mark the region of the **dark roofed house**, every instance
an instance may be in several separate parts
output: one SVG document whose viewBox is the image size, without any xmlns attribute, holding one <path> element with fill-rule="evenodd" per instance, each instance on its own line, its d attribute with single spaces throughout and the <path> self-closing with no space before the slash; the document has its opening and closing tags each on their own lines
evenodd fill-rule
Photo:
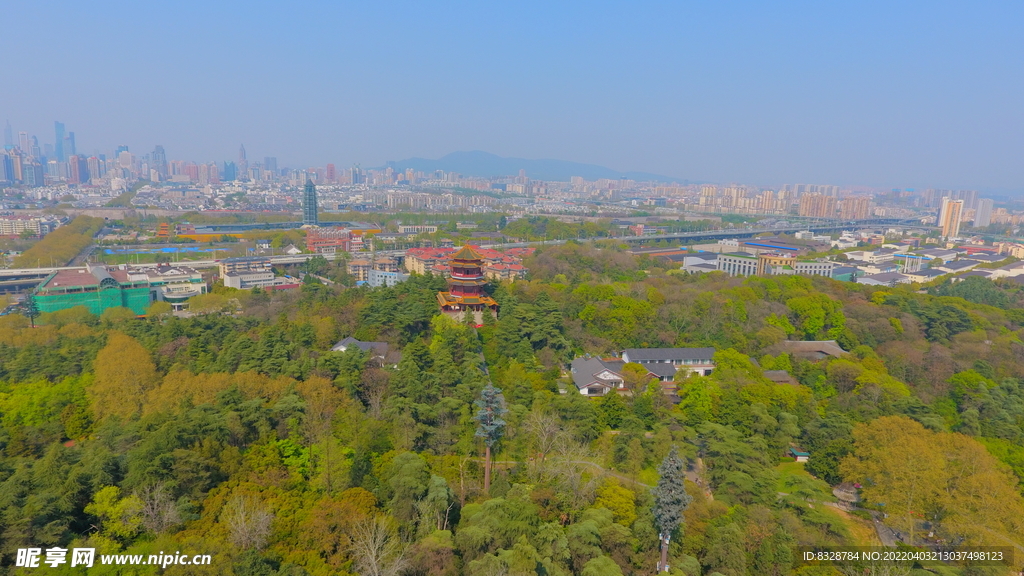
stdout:
<svg viewBox="0 0 1024 576">
<path fill-rule="evenodd" d="M 825 341 L 782 341 L 777 345 L 780 350 L 790 354 L 798 358 L 817 361 L 829 357 L 840 357 L 846 353 L 838 344 L 835 340 L 829 340 Z"/>
<path fill-rule="evenodd" d="M 702 375 L 710 374 L 714 367 L 713 357 L 715 348 L 659 348 L 657 349 L 628 349 L 623 352 L 621 359 L 603 359 L 587 356 L 574 359 L 571 364 L 571 372 L 573 381 L 580 393 L 586 396 L 605 396 L 610 390 L 624 391 L 623 367 L 627 363 L 641 364 L 647 371 L 647 376 L 660 382 L 662 391 L 671 398 L 675 396 L 676 386 L 674 379 L 678 371 L 682 370 Z"/>
<path fill-rule="evenodd" d="M 368 352 L 371 360 L 375 360 L 382 363 L 393 364 L 397 365 L 401 355 L 400 350 L 394 353 L 389 355 L 390 347 L 387 342 L 375 342 L 361 341 L 351 337 L 347 337 L 334 345 L 330 350 L 338 352 L 344 352 L 353 347 L 357 348 L 364 352 Z"/>
<path fill-rule="evenodd" d="M 677 370 L 676 366 L 671 364 L 655 363 L 643 364 L 644 368 L 661 382 L 668 382 L 673 380 Z"/>
<path fill-rule="evenodd" d="M 574 383 L 581 394 L 587 396 L 605 396 L 609 391 L 623 389 L 624 381 L 621 371 L 624 363 L 618 360 L 604 360 L 594 357 L 584 357 L 574 359 L 571 364 L 571 374 Z"/>
<path fill-rule="evenodd" d="M 628 363 L 639 363 L 652 371 L 655 364 L 670 365 L 677 370 L 686 369 L 704 376 L 710 374 L 714 367 L 713 357 L 716 350 L 712 347 L 705 348 L 657 348 L 627 349 L 623 351 L 622 360 Z"/>
<path fill-rule="evenodd" d="M 764 370 L 763 375 L 771 381 L 777 383 L 786 383 L 795 385 L 799 383 L 787 370 Z"/>
</svg>

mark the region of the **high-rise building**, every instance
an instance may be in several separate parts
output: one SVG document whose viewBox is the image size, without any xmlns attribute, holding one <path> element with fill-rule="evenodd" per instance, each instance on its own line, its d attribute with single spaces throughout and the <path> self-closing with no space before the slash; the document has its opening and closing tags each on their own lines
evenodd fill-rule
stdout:
<svg viewBox="0 0 1024 576">
<path fill-rule="evenodd" d="M 38 160 L 38 159 L 42 158 L 42 152 L 39 145 L 37 136 L 32 136 L 30 139 L 30 147 L 29 152 L 32 157 Z"/>
<path fill-rule="evenodd" d="M 29 137 L 27 132 L 21 131 L 23 132 L 19 132 L 19 146 L 24 154 L 30 154 L 30 144 Z"/>
<path fill-rule="evenodd" d="M 325 173 L 325 178 L 328 183 L 337 183 L 337 174 L 335 165 L 332 163 L 327 163 Z"/>
<path fill-rule="evenodd" d="M 0 151 L 0 182 L 14 182 L 14 175 L 13 162 L 10 154 L 6 151 Z"/>
<path fill-rule="evenodd" d="M 977 208 L 978 198 L 978 190 L 958 190 L 951 194 L 950 197 L 955 200 L 964 200 L 964 210 L 974 210 Z"/>
<path fill-rule="evenodd" d="M 270 172 L 275 176 L 279 175 L 277 171 L 278 170 L 277 159 L 276 157 L 268 157 L 270 156 L 264 158 L 263 169 Z"/>
<path fill-rule="evenodd" d="M 105 170 L 102 166 L 102 162 L 98 157 L 93 156 L 88 158 L 87 163 L 88 168 L 89 172 L 92 177 L 101 178 L 105 174 Z"/>
<path fill-rule="evenodd" d="M 839 201 L 840 218 L 844 220 L 852 220 L 865 219 L 869 218 L 870 212 L 870 199 L 867 197 L 849 197 Z"/>
<path fill-rule="evenodd" d="M 964 208 L 964 200 L 954 200 L 949 197 L 943 197 L 939 215 L 938 224 L 942 230 L 942 236 L 946 238 L 951 238 L 959 236 L 960 226 Z"/>
<path fill-rule="evenodd" d="M 69 180 L 69 184 L 84 184 L 89 182 L 90 177 L 87 159 L 83 156 L 73 155 L 68 158 Z"/>
<path fill-rule="evenodd" d="M 807 217 L 834 218 L 836 210 L 836 198 L 832 196 L 828 196 L 820 194 L 804 194 L 800 199 L 798 210 L 798 215 Z"/>
<path fill-rule="evenodd" d="M 316 188 L 311 179 L 307 179 L 304 189 L 303 200 L 303 224 L 316 226 L 319 225 L 318 220 L 318 208 Z"/>
<path fill-rule="evenodd" d="M 29 187 L 41 187 L 45 185 L 44 176 L 44 171 L 42 166 L 37 160 L 29 160 L 23 166 L 23 184 Z"/>
<path fill-rule="evenodd" d="M 229 182 L 237 180 L 237 167 L 235 163 L 230 161 L 225 161 L 223 164 L 223 181 Z"/>
<path fill-rule="evenodd" d="M 156 145 L 151 157 L 150 167 L 157 172 L 161 179 L 166 179 L 168 175 L 168 168 L 165 151 L 162 145 Z"/>
<path fill-rule="evenodd" d="M 975 213 L 974 227 L 978 228 L 987 226 L 991 224 L 991 220 L 993 208 L 993 200 L 991 199 L 983 198 L 978 200 L 978 207 Z"/>
<path fill-rule="evenodd" d="M 7 153 L 12 163 L 12 176 L 11 180 L 17 182 L 23 182 L 23 154 L 16 148 Z"/>
<path fill-rule="evenodd" d="M 65 127 L 63 123 L 55 121 L 55 151 L 58 162 L 65 162 L 67 158 L 64 146 L 65 136 Z"/>
<path fill-rule="evenodd" d="M 75 136 L 74 132 L 68 132 L 64 140 L 64 152 L 67 157 L 77 154 L 75 140 Z"/>
<path fill-rule="evenodd" d="M 246 152 L 244 145 L 240 145 L 237 169 L 237 175 L 240 180 L 244 180 L 248 178 L 249 167 L 248 165 Z"/>
<path fill-rule="evenodd" d="M 8 119 L 5 124 L 4 135 L 4 143 L 5 149 L 9 149 L 13 148 L 14 144 L 13 133 L 13 129 Z"/>
</svg>

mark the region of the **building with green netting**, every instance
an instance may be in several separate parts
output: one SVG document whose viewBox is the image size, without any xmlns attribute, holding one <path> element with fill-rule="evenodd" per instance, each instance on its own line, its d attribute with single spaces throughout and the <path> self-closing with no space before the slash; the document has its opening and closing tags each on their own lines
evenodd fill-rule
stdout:
<svg viewBox="0 0 1024 576">
<path fill-rule="evenodd" d="M 126 269 L 91 265 L 79 270 L 61 270 L 48 276 L 35 291 L 34 298 L 40 312 L 53 312 L 84 305 L 91 313 L 99 315 L 108 308 L 121 307 L 128 308 L 138 315 L 144 315 L 152 299 L 149 278 L 144 274 L 133 273 Z"/>
</svg>

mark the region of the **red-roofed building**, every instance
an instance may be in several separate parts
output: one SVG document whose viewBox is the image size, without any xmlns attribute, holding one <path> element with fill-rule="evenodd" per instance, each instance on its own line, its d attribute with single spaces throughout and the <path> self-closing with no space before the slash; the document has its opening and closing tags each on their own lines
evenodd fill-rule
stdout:
<svg viewBox="0 0 1024 576">
<path fill-rule="evenodd" d="M 526 269 L 521 262 L 522 256 L 532 254 L 534 248 L 522 249 L 524 248 L 511 249 L 505 253 L 491 249 L 485 249 L 467 245 L 462 248 L 470 248 L 476 256 L 480 258 L 485 278 L 496 280 L 508 280 L 512 281 L 525 275 Z M 449 263 L 456 253 L 455 248 L 414 248 L 406 251 L 405 267 L 409 272 L 441 274 L 447 276 L 451 274 Z"/>
<path fill-rule="evenodd" d="M 321 254 L 326 254 L 351 251 L 352 245 L 352 231 L 346 228 L 310 228 L 307 232 L 306 241 L 307 249 L 313 252 Z"/>
</svg>

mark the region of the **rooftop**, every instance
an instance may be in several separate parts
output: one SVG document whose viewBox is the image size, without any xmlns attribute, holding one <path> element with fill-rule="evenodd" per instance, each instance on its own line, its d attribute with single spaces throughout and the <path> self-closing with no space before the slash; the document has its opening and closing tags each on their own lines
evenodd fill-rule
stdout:
<svg viewBox="0 0 1024 576">
<path fill-rule="evenodd" d="M 637 362 L 675 360 L 708 360 L 712 359 L 715 353 L 716 349 L 712 347 L 707 347 L 703 348 L 649 348 L 629 349 L 623 350 L 623 357 L 628 356 L 630 362 Z"/>
<path fill-rule="evenodd" d="M 838 344 L 836 340 L 816 341 L 791 341 L 787 340 L 779 343 L 779 345 L 784 351 L 797 354 L 819 353 L 836 357 L 839 357 L 846 353 Z"/>
</svg>

